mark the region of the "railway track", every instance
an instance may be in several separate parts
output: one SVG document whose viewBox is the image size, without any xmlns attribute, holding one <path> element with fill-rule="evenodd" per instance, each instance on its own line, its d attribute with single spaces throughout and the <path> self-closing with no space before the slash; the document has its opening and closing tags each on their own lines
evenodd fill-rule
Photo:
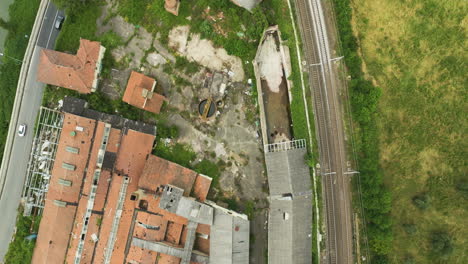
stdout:
<svg viewBox="0 0 468 264">
<path fill-rule="evenodd" d="M 327 234 L 326 263 L 352 263 L 352 241 L 350 236 L 351 224 L 348 220 L 350 216 L 349 207 L 350 201 L 346 199 L 348 190 L 344 173 L 345 163 L 344 134 L 340 114 L 338 99 L 338 82 L 335 78 L 327 32 L 327 28 L 320 0 L 295 0 L 296 12 L 300 26 L 304 55 L 308 68 L 310 86 L 313 99 L 316 128 L 320 157 L 320 171 L 322 178 L 326 217 Z"/>
</svg>

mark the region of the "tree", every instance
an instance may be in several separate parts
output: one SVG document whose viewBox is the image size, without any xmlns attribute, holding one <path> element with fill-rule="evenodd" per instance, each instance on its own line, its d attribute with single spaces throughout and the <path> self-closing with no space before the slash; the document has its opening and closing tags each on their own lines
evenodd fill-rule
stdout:
<svg viewBox="0 0 468 264">
<path fill-rule="evenodd" d="M 7 21 L 2 18 L 0 18 L 0 27 L 8 31 L 12 30 L 13 28 Z"/>
<path fill-rule="evenodd" d="M 445 231 L 433 231 L 431 235 L 431 252 L 432 252 L 434 256 L 439 256 L 437 257 L 445 258 L 451 254 L 453 250 L 453 248 L 450 235 Z"/>
</svg>

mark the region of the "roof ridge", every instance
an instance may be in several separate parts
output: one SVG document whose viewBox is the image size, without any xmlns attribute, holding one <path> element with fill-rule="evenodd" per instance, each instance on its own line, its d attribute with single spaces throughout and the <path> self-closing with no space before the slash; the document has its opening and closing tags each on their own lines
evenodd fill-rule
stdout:
<svg viewBox="0 0 468 264">
<path fill-rule="evenodd" d="M 74 68 L 76 67 L 65 65 L 63 64 L 59 58 L 61 56 L 63 56 L 63 54 L 73 56 L 71 57 L 76 57 L 75 55 L 69 54 L 62 52 L 54 51 L 56 50 L 43 49 L 45 55 L 48 59 L 51 64 L 67 68 Z"/>
</svg>

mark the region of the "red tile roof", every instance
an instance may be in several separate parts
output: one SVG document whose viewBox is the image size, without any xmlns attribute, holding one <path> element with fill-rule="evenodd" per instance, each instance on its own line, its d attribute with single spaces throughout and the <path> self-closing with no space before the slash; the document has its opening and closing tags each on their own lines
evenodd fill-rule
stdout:
<svg viewBox="0 0 468 264">
<path fill-rule="evenodd" d="M 184 196 L 192 195 L 201 201 L 205 201 L 212 179 L 179 165 L 150 154 L 155 137 L 129 129 L 122 130 L 111 128 L 107 142 L 106 151 L 116 153 L 117 157 L 112 170 L 103 169 L 97 184 L 96 194 L 90 218 L 85 220 L 87 206 L 91 196 L 90 192 L 97 163 L 98 155 L 105 129 L 105 123 L 69 114 L 65 114 L 63 128 L 45 209 L 33 258 L 33 263 L 73 263 L 80 243 L 83 226 L 87 221 L 88 227 L 82 247 L 80 263 L 103 263 L 116 219 L 120 220 L 115 227 L 115 238 L 110 256 L 110 262 L 141 263 L 153 263 L 157 260 L 159 264 L 180 263 L 180 258 L 136 247 L 130 244 L 133 237 L 151 241 L 157 241 L 176 248 L 183 248 L 186 240 L 188 219 L 160 208 L 159 204 L 161 197 L 154 192 L 157 186 L 171 184 L 184 189 Z M 197 235 L 193 252 L 207 256 L 210 250 L 209 237 L 211 229 L 209 225 L 199 224 L 196 230 Z M 59 176 L 73 181 L 72 187 L 64 187 L 56 183 Z M 76 165 L 76 169 L 73 173 L 61 168 L 62 161 Z M 57 207 L 51 199 L 63 200 L 74 203 L 65 207 Z M 72 154 L 64 150 L 66 146 L 80 147 L 79 154 Z M 147 208 L 138 208 L 141 200 L 147 201 Z M 123 206 L 120 212 L 117 208 L 120 198 L 123 198 Z M 128 185 L 122 194 L 123 186 L 128 176 Z M 72 136 L 71 131 L 75 131 L 76 135 Z M 83 127 L 83 132 L 77 126 Z"/>
<path fill-rule="evenodd" d="M 37 81 L 70 89 L 86 94 L 95 91 L 97 84 L 97 77 L 105 48 L 100 45 L 100 42 L 90 41 L 85 39 L 81 39 L 79 48 L 76 55 L 69 54 L 46 49 L 41 49 L 40 60 L 37 75 Z"/>
<path fill-rule="evenodd" d="M 142 176 L 140 178 L 139 184 L 139 188 L 149 191 L 155 191 L 157 187 L 168 184 L 184 189 L 184 195 L 189 196 L 191 190 L 195 180 L 197 173 L 189 169 L 177 164 L 158 157 L 153 155 L 151 155 L 148 159 L 145 165 Z"/>
<path fill-rule="evenodd" d="M 154 89 L 157 82 L 154 79 L 137 72 L 132 71 L 122 100 L 127 103 L 141 109 L 155 113 L 159 113 L 163 103 L 166 98 L 160 94 L 154 93 Z"/>
<path fill-rule="evenodd" d="M 34 252 L 32 263 L 63 263 L 66 255 L 69 235 L 72 230 L 75 213 L 77 209 L 76 203 L 78 203 L 83 176 L 94 132 L 96 121 L 86 118 L 65 113 L 62 131 L 60 138 L 51 178 L 49 185 L 49 190 L 46 196 L 45 206 Z M 77 166 L 74 171 L 67 170 L 62 167 L 63 162 Z M 67 146 L 79 148 L 79 154 L 74 154 L 66 151 Z M 70 203 L 64 207 L 60 207 L 54 204 L 54 200 L 58 200 Z M 71 181 L 71 186 L 66 186 L 59 184 L 59 179 L 62 179 Z M 83 128 L 83 131 L 77 131 L 76 126 Z M 75 135 L 70 134 L 75 130 Z"/>
<path fill-rule="evenodd" d="M 212 178 L 202 175 L 199 174 L 196 179 L 194 185 L 193 192 L 193 196 L 198 198 L 199 200 L 203 202 L 205 201 L 209 191 L 212 180 Z"/>
</svg>

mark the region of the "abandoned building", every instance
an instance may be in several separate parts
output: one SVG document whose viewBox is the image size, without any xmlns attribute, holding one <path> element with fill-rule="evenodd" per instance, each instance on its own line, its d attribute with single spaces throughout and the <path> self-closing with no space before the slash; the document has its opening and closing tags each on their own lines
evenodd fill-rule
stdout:
<svg viewBox="0 0 468 264">
<path fill-rule="evenodd" d="M 290 114 L 290 88 L 292 84 L 288 79 L 291 72 L 289 53 L 287 47 L 282 43 L 278 26 L 271 26 L 265 31 L 260 43 L 256 57 L 253 63 L 256 77 L 264 151 L 269 187 L 269 197 L 270 207 L 268 217 L 268 264 L 281 264 L 285 263 L 296 264 L 312 263 L 312 255 L 311 251 L 312 243 L 312 183 L 309 168 L 305 161 L 305 157 L 307 153 L 307 145 L 305 139 L 295 139 L 292 127 L 292 120 Z"/>
<path fill-rule="evenodd" d="M 156 80 L 137 72 L 132 71 L 122 100 L 127 103 L 134 106 L 147 111 L 155 113 L 159 113 L 164 101 L 166 98 L 159 94 L 154 92 L 156 85 Z"/>
<path fill-rule="evenodd" d="M 243 264 L 249 262 L 249 221 L 246 216 L 221 207 L 207 199 L 211 178 L 151 154 L 155 137 L 156 128 L 143 123 L 86 109 L 82 100 L 66 98 L 64 105 L 64 119 L 43 213 L 33 257 L 32 263 L 151 263 L 166 264 L 170 263 L 197 264 L 222 263 Z"/>
<path fill-rule="evenodd" d="M 98 79 L 101 69 L 101 63 L 106 49 L 98 42 L 84 39 L 80 39 L 80 45 L 76 55 L 74 55 L 47 49 L 42 49 L 40 53 L 40 59 L 37 74 L 37 80 L 43 83 L 57 86 L 77 91 L 78 93 L 88 94 L 96 90 L 98 83 Z"/>
</svg>

